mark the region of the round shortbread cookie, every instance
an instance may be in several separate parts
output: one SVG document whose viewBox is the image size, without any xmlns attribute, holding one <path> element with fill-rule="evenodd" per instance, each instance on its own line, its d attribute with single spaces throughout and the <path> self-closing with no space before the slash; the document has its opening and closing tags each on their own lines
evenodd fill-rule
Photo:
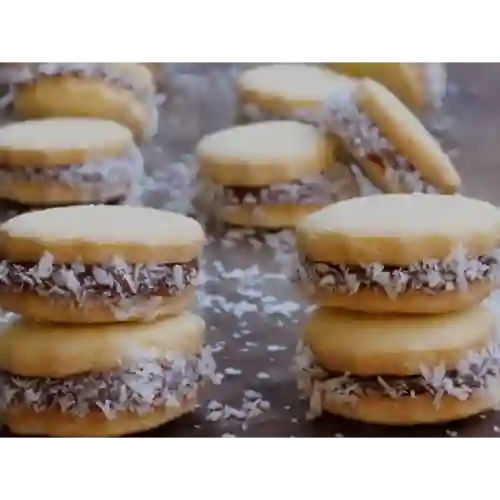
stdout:
<svg viewBox="0 0 500 500">
<path fill-rule="evenodd" d="M 152 102 L 141 100 L 135 93 L 128 89 L 115 86 L 107 81 L 94 78 L 84 78 L 71 75 L 53 77 L 49 76 L 41 76 L 35 82 L 21 85 L 17 87 L 14 94 L 13 103 L 14 112 L 17 117 L 24 119 L 54 117 L 96 117 L 117 122 L 125 126 L 131 130 L 137 140 L 141 141 L 147 139 L 155 133 L 157 128 L 157 113 Z M 148 73 L 148 69 L 142 68 Z"/>
<path fill-rule="evenodd" d="M 135 362 L 146 355 L 161 358 L 168 356 L 185 358 L 199 354 L 203 346 L 204 340 L 205 323 L 201 317 L 186 312 L 176 316 L 149 323 L 121 323 L 109 325 L 77 325 L 71 326 L 48 323 L 37 323 L 20 318 L 0 325 L 0 369 L 19 376 L 30 377 L 65 378 L 82 373 L 107 371 Z"/>
<path fill-rule="evenodd" d="M 242 108 L 242 115 L 251 120 L 262 120 L 271 118 L 283 118 L 298 119 L 316 122 L 316 113 L 324 100 L 334 88 L 353 86 L 352 80 L 327 69 L 318 66 L 301 64 L 273 64 L 254 68 L 244 71 L 240 76 L 237 82 L 237 92 Z"/>
<path fill-rule="evenodd" d="M 409 315 L 362 314 L 330 308 L 322 308 L 315 311 L 310 317 L 304 329 L 303 339 L 313 352 L 315 361 L 326 371 L 348 373 L 360 376 L 392 375 L 396 376 L 419 375 L 423 366 L 433 367 L 442 365 L 448 370 L 452 370 L 472 352 L 479 352 L 494 343 L 497 332 L 496 317 L 486 306 L 481 305 L 459 312 L 433 316 Z"/>
<path fill-rule="evenodd" d="M 429 259 L 446 259 L 460 247 L 473 256 L 485 255 L 500 246 L 500 210 L 487 202 L 468 198 L 459 195 L 453 196 L 422 194 L 395 194 L 391 195 L 376 195 L 348 200 L 327 207 L 304 219 L 297 229 L 297 243 L 299 251 L 312 261 L 353 265 L 376 263 L 394 266 L 405 266 Z"/>
<path fill-rule="evenodd" d="M 78 118 L 70 117 L 33 120 L 8 124 L 0 128 L 0 166 L 39 167 L 48 168 L 90 162 L 120 155 L 134 146 L 132 134 L 127 128 L 115 122 L 93 118 Z"/>
<path fill-rule="evenodd" d="M 330 138 L 310 125 L 291 121 L 271 121 L 239 126 L 213 133 L 203 138 L 196 147 L 196 153 L 201 173 L 217 184 L 233 186 L 265 186 L 269 184 L 287 182 L 306 176 L 326 171 L 333 166 L 334 156 L 334 145 Z"/>
<path fill-rule="evenodd" d="M 7 221 L 0 230 L 0 244 L 3 258 L 15 262 L 38 262 L 45 252 L 51 254 L 56 263 L 81 262 L 87 264 L 108 263 L 118 256 L 128 264 L 140 263 L 181 263 L 188 262 L 198 257 L 203 248 L 205 237 L 200 224 L 193 219 L 179 214 L 145 207 L 119 206 L 89 206 L 81 206 L 54 208 L 20 215 Z"/>
</svg>

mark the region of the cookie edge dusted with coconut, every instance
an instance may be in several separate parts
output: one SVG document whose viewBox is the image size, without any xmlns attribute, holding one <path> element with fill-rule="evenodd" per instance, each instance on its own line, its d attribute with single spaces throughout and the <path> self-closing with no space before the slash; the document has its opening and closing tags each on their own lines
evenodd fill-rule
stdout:
<svg viewBox="0 0 500 500">
<path fill-rule="evenodd" d="M 320 362 L 316 348 L 307 343 L 311 336 L 304 331 L 299 341 L 293 366 L 297 378 L 298 388 L 310 401 L 309 418 L 315 418 L 325 411 L 346 418 L 371 423 L 393 425 L 410 425 L 442 422 L 461 419 L 494 408 L 500 400 L 500 355 L 497 318 L 491 311 L 489 318 L 486 306 L 478 306 L 476 310 L 453 314 L 441 319 L 433 319 L 438 323 L 443 320 L 450 323 L 450 328 L 455 320 L 463 330 L 460 318 L 470 315 L 469 321 L 476 325 L 474 314 L 478 311 L 477 320 L 484 319 L 484 324 L 478 327 L 484 329 L 485 336 L 471 353 L 468 338 L 463 338 L 465 344 L 459 348 L 463 351 L 463 359 L 454 351 L 454 343 L 458 349 L 457 338 L 453 339 L 449 347 L 450 370 L 461 366 L 460 371 L 469 370 L 482 365 L 481 359 L 488 358 L 491 375 L 477 387 L 464 386 L 460 388 L 454 385 L 445 388 L 440 380 L 431 383 L 431 379 L 445 377 L 445 366 L 441 364 L 443 356 L 440 349 L 428 359 L 435 365 L 428 368 L 420 367 L 418 375 L 425 381 L 426 393 L 402 394 L 399 398 L 395 389 L 383 381 L 384 374 L 376 375 L 372 373 L 357 375 L 357 367 L 364 369 L 361 364 L 345 357 L 342 368 L 350 367 L 354 376 L 352 383 L 356 383 L 357 377 L 377 378 L 382 390 L 381 394 L 352 392 L 341 388 L 349 382 L 350 373 L 340 376 L 344 369 L 339 369 L 338 381 L 328 375 L 335 374 L 334 366 L 339 359 L 331 359 L 332 365 L 323 369 L 323 363 L 332 353 L 322 353 Z M 370 353 L 365 351 L 367 361 L 381 370 L 383 361 L 370 359 Z M 396 322 L 396 327 L 400 326 L 401 318 L 386 316 L 379 322 Z M 412 356 L 421 356 L 418 350 L 412 354 L 409 348 L 408 357 L 415 368 L 418 364 L 418 359 L 412 360 Z M 312 338 L 325 346 L 325 340 L 317 330 Z M 415 343 L 425 342 L 415 330 Z M 314 321 L 309 327 L 322 327 L 321 321 Z M 351 351 L 362 344 L 355 342 L 350 347 Z M 328 311 L 325 316 L 335 316 L 335 311 Z M 352 314 L 351 318 L 363 320 L 359 315 Z M 425 328 L 425 320 L 415 319 Z M 335 346 L 326 342 L 327 346 L 331 351 Z M 401 323 L 414 321 L 414 319 L 403 319 Z M 406 354 L 402 351 L 398 354 L 403 358 Z M 340 391 L 335 397 L 332 391 Z"/>
<path fill-rule="evenodd" d="M 124 126 L 112 121 L 98 118 L 82 117 L 55 117 L 51 118 L 13 122 L 0 127 L 0 164 L 11 166 L 56 168 L 64 165 L 86 163 L 119 156 L 128 150 L 136 148 L 131 131 Z M 45 144 L 39 140 L 44 130 L 50 130 L 50 134 L 56 136 L 60 139 L 54 142 L 49 135 Z M 31 135 L 35 138 L 35 142 L 28 140 Z M 67 132 L 74 126 L 74 134 Z M 67 145 L 63 142 L 67 136 Z M 31 134 L 26 135 L 27 128 Z M 87 139 L 85 133 L 90 134 Z M 17 138 L 20 133 L 21 139 Z"/>
<path fill-rule="evenodd" d="M 50 325 L 39 326 L 43 331 L 30 333 L 27 337 L 49 336 L 51 346 L 45 346 L 47 367 L 51 374 L 41 376 L 50 384 L 64 383 L 72 377 L 78 377 L 83 373 L 98 374 L 117 369 L 138 366 L 150 359 L 167 360 L 171 370 L 184 370 L 183 363 L 176 365 L 176 360 L 193 360 L 196 364 L 196 374 L 200 379 L 191 390 L 174 391 L 175 404 L 170 399 L 170 389 L 167 398 L 162 394 L 159 402 L 151 403 L 147 411 L 143 412 L 108 405 L 106 409 L 87 400 L 83 413 L 77 408 L 70 412 L 61 407 L 33 408 L 25 402 L 9 406 L 9 401 L 5 401 L 1 411 L 3 420 L 12 431 L 22 434 L 36 434 L 68 436 L 120 435 L 138 432 L 160 425 L 193 410 L 207 382 L 219 384 L 221 376 L 216 373 L 216 365 L 211 353 L 211 348 L 205 344 L 205 323 L 200 317 L 188 313 L 153 325 L 121 325 L 81 327 L 64 332 L 62 326 L 51 326 L 59 330 L 54 339 L 50 337 Z M 93 358 L 91 346 L 83 345 L 84 349 L 72 355 L 77 357 L 84 352 L 88 359 L 78 359 L 80 366 L 75 367 L 65 358 L 66 348 L 73 351 L 76 347 L 73 335 L 81 336 L 82 346 L 90 334 L 94 336 L 94 347 L 105 346 L 109 350 L 104 355 L 104 366 Z M 36 372 L 44 367 L 42 355 L 42 364 L 37 359 L 38 367 L 28 366 L 28 371 L 33 383 L 38 384 Z M 63 362 L 64 367 L 55 374 L 51 354 Z M 178 330 L 173 338 L 169 337 L 169 328 Z M 140 331 L 145 328 L 153 331 L 143 337 Z M 130 341 L 131 330 L 138 330 L 136 337 Z M 112 335 L 115 342 L 106 343 L 108 333 Z M 19 344 L 30 340 L 13 337 Z M 28 328 L 30 323 L 22 320 L 21 326 Z M 57 340 L 63 341 L 65 349 L 61 349 Z M 29 356 L 23 353 L 26 368 Z M 190 338 L 184 339 L 185 334 Z"/>
<path fill-rule="evenodd" d="M 38 262 L 46 252 L 52 255 L 54 262 L 69 263 L 77 261 L 87 264 L 108 263 L 118 256 L 128 264 L 143 263 L 179 263 L 188 262 L 199 257 L 203 249 L 205 241 L 205 234 L 200 224 L 194 219 L 177 213 L 157 210 L 149 207 L 86 205 L 84 206 L 58 207 L 20 215 L 6 221 L 0 228 L 0 247 L 4 259 L 14 259 L 18 262 Z M 113 232 L 112 223 L 123 223 L 121 234 Z M 59 216 L 59 223 L 54 227 L 54 216 Z M 134 236 L 133 227 L 141 228 Z M 102 226 L 95 232 L 96 223 Z M 106 212 L 113 214 L 106 218 Z M 146 223 L 148 230 L 144 231 Z"/>
<path fill-rule="evenodd" d="M 453 194 L 459 191 L 461 187 L 461 179 L 449 157 L 443 150 L 440 144 L 425 127 L 416 115 L 411 112 L 398 98 L 379 83 L 368 79 L 363 79 L 357 87 L 358 102 L 362 111 L 373 121 L 396 152 L 406 157 L 416 170 L 421 173 L 423 178 L 445 194 Z"/>
</svg>

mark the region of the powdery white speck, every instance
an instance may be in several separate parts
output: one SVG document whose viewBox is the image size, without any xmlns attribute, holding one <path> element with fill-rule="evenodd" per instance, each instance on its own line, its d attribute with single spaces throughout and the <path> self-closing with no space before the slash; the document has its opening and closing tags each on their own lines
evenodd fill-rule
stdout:
<svg viewBox="0 0 500 500">
<path fill-rule="evenodd" d="M 270 375 L 264 372 L 261 372 L 257 373 L 257 378 L 263 380 L 265 380 L 270 379 Z"/>
</svg>

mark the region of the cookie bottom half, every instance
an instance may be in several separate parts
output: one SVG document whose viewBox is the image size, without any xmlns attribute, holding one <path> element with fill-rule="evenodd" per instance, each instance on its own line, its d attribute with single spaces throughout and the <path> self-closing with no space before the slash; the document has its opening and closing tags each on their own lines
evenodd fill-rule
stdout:
<svg viewBox="0 0 500 500">
<path fill-rule="evenodd" d="M 355 404 L 340 401 L 326 393 L 322 394 L 322 409 L 327 412 L 345 418 L 373 424 L 400 426 L 407 426 L 444 423 L 468 418 L 472 416 L 495 408 L 500 400 L 500 376 L 490 380 L 488 388 L 475 390 L 467 400 L 462 401 L 452 396 L 444 396 L 438 405 L 434 404 L 434 399 L 432 395 L 426 394 L 396 399 L 377 395 L 360 397 Z"/>
<path fill-rule="evenodd" d="M 156 428 L 193 411 L 197 402 L 196 397 L 191 397 L 177 407 L 160 408 L 141 414 L 129 412 L 119 412 L 113 418 L 109 419 L 101 411 L 94 411 L 83 417 L 75 416 L 54 410 L 46 410 L 38 412 L 22 407 L 15 407 L 4 412 L 1 417 L 3 422 L 14 434 L 30 436 L 77 437 L 90 437 L 121 436 L 139 433 Z"/>
<path fill-rule="evenodd" d="M 3 188 L 0 185 L 0 199 L 6 200 L 12 202 L 28 207 L 44 207 L 61 206 L 77 204 L 84 204 L 107 203 L 126 198 L 130 191 L 130 183 L 125 183 L 105 184 L 101 183 L 93 185 L 88 183 L 81 186 L 71 185 L 54 182 L 41 183 L 29 182 L 13 182 Z"/>
<path fill-rule="evenodd" d="M 419 290 L 415 290 L 402 293 L 391 299 L 382 289 L 364 289 L 352 294 L 336 292 L 309 286 L 299 285 L 306 295 L 319 306 L 337 307 L 343 309 L 362 312 L 381 313 L 437 314 L 464 309 L 482 302 L 496 287 L 495 283 L 489 279 L 469 284 L 466 290 L 456 289 L 449 291 L 442 291 L 431 294 Z"/>
<path fill-rule="evenodd" d="M 0 292 L 0 307 L 5 310 L 10 311 L 37 321 L 46 321 L 62 323 L 110 323 L 134 321 L 152 321 L 165 316 L 177 315 L 191 306 L 196 301 L 196 290 L 194 286 L 189 286 L 182 292 L 174 296 L 135 297 L 121 300 L 119 303 L 106 301 L 99 297 L 87 297 L 79 303 L 73 297 L 55 296 L 42 296 L 32 292 L 16 293 Z"/>
</svg>

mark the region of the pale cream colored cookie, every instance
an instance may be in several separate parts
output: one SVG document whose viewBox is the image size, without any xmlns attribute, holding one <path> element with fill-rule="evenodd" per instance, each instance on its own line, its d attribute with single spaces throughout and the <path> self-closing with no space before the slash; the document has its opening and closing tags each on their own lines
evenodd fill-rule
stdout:
<svg viewBox="0 0 500 500">
<path fill-rule="evenodd" d="M 440 108 L 446 92 L 446 69 L 443 63 L 326 63 L 327 67 L 334 70 L 352 77 L 365 78 L 370 78 L 384 85 L 412 110 L 419 113 L 429 108 Z"/>
<path fill-rule="evenodd" d="M 72 116 L 95 117 L 115 121 L 127 127 L 133 132 L 136 139 L 141 141 L 147 139 L 156 133 L 158 119 L 155 101 L 155 87 L 153 77 L 150 71 L 142 65 L 129 63 L 109 64 L 46 63 L 25 68 L 25 74 L 21 72 L 15 87 L 13 106 L 16 116 L 23 119 Z"/>
<path fill-rule="evenodd" d="M 57 208 L 28 213 L 9 219 L 0 230 L 0 247 L 4 260 L 0 264 L 3 279 L 0 288 L 0 307 L 35 319 L 62 322 L 102 322 L 150 320 L 169 314 L 177 314 L 195 299 L 194 289 L 199 271 L 197 260 L 204 246 L 204 233 L 200 225 L 194 220 L 178 214 L 141 207 L 103 205 Z"/>
<path fill-rule="evenodd" d="M 322 118 L 324 128 L 343 140 L 345 146 L 358 161 L 369 179 L 381 190 L 387 192 L 435 192 L 450 194 L 458 192 L 461 186 L 461 180 L 449 157 L 416 116 L 393 94 L 380 84 L 372 80 L 364 79 L 357 86 L 350 89 L 332 92 L 325 102 Z"/>
<path fill-rule="evenodd" d="M 455 196 L 419 194 L 401 195 L 377 195 L 344 201 L 321 210 L 303 219 L 296 229 L 297 243 L 300 259 L 297 276 L 301 287 L 319 304 L 373 312 L 436 313 L 459 309 L 477 302 L 486 297 L 499 284 L 500 211 L 494 206 L 482 201 Z"/>
<path fill-rule="evenodd" d="M 298 119 L 310 122 L 316 122 L 316 115 L 323 101 L 333 89 L 354 85 L 352 80 L 320 66 L 300 64 L 272 64 L 252 68 L 243 72 L 237 82 L 237 92 L 241 107 L 241 119 L 245 121 L 260 121 L 270 119 Z"/>
<path fill-rule="evenodd" d="M 390 425 L 411 425 L 443 422 L 465 418 L 495 407 L 500 400 L 500 353 L 495 315 L 485 306 L 477 306 L 464 311 L 431 317 L 412 315 L 405 316 L 357 314 L 329 308 L 316 310 L 306 324 L 296 361 L 299 386 L 310 398 L 312 414 L 319 414 L 322 409 L 337 415 L 366 422 Z"/>
<path fill-rule="evenodd" d="M 196 152 L 203 189 L 203 200 L 213 200 L 210 209 L 225 222 L 237 225 L 270 228 L 293 227 L 300 218 L 334 201 L 359 195 L 359 186 L 352 172 L 335 158 L 336 150 L 335 145 L 327 135 L 308 124 L 285 120 L 248 124 L 220 131 L 205 137 L 197 145 Z"/>
<path fill-rule="evenodd" d="M 53 118 L 12 123 L 0 128 L 0 199 L 5 199 L 28 206 L 51 206 L 92 203 L 103 203 L 112 200 L 125 199 L 143 172 L 143 157 L 133 141 L 132 133 L 125 127 L 114 122 L 92 118 Z"/>
<path fill-rule="evenodd" d="M 86 326 L 78 325 L 71 327 L 46 323 L 35 323 L 19 318 L 1 326 L 0 334 L 0 418 L 14 432 L 27 435 L 88 436 L 122 435 L 139 432 L 158 426 L 193 410 L 201 391 L 208 381 L 218 382 L 215 363 L 209 347 L 204 346 L 205 322 L 194 314 L 185 313 L 175 317 L 147 324 L 140 323 Z"/>
</svg>

